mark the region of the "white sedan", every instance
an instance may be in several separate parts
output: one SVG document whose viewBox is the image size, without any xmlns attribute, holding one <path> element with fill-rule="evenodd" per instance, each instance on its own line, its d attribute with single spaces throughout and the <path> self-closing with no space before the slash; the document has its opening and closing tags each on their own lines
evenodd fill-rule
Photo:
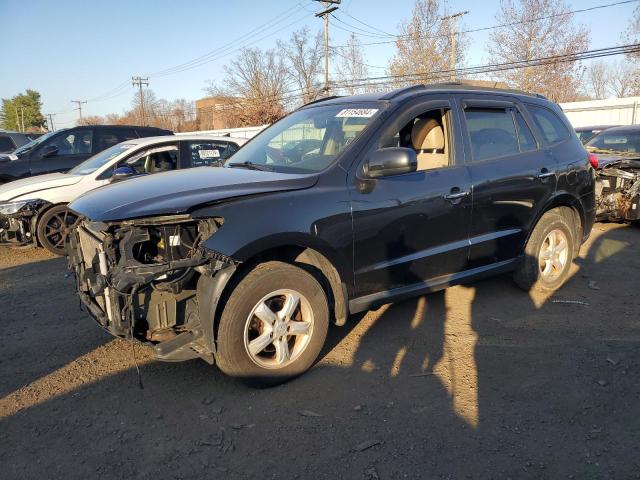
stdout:
<svg viewBox="0 0 640 480">
<path fill-rule="evenodd" d="M 201 134 L 197 135 L 150 137 L 128 140 L 113 146 L 95 155 L 66 173 L 55 173 L 20 179 L 0 186 L 0 241 L 23 244 L 28 243 L 41 246 L 58 255 L 63 255 L 67 233 L 74 225 L 77 219 L 66 205 L 80 195 L 108 183 L 135 176 L 195 167 L 220 166 L 248 140 L 242 138 L 222 137 Z"/>
</svg>

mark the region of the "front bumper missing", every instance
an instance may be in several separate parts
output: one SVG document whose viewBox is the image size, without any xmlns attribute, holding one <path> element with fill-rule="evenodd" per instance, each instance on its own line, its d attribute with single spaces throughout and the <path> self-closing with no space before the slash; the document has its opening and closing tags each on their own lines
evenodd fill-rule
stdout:
<svg viewBox="0 0 640 480">
<path fill-rule="evenodd" d="M 38 216 L 42 210 L 51 204 L 44 201 L 33 201 L 14 214 L 8 215 L 0 215 L 0 243 L 19 245 L 33 244 L 37 244 L 36 227 Z"/>
<path fill-rule="evenodd" d="M 157 360 L 180 361 L 198 357 L 212 363 L 214 343 L 208 331 L 213 329 L 213 315 L 207 314 L 205 321 L 201 321 L 202 308 L 198 306 L 200 285 L 211 281 L 219 272 L 234 263 L 231 259 L 211 252 L 199 250 L 190 257 L 152 264 L 141 263 L 122 254 L 133 249 L 118 244 L 113 235 L 103 231 L 104 224 L 81 222 L 69 239 L 67 250 L 70 268 L 75 272 L 79 297 L 90 314 L 100 326 L 115 336 L 135 339 L 153 345 Z M 190 285 L 184 288 L 157 288 L 168 275 L 177 275 L 189 277 Z"/>
</svg>

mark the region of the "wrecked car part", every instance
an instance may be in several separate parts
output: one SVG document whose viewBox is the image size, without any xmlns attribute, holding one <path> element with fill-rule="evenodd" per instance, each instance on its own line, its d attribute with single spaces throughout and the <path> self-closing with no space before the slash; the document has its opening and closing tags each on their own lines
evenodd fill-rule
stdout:
<svg viewBox="0 0 640 480">
<path fill-rule="evenodd" d="M 8 242 L 18 244 L 36 243 L 36 222 L 40 213 L 51 205 L 48 201 L 37 199 L 0 203 L 0 242 Z"/>
<path fill-rule="evenodd" d="M 202 293 L 211 291 L 200 286 L 211 282 L 216 285 L 218 275 L 227 278 L 222 272 L 238 263 L 228 257 L 206 249 L 200 245 L 214 234 L 224 221 L 220 218 L 196 220 L 187 215 L 177 215 L 110 223 L 81 221 L 70 238 L 68 251 L 70 268 L 75 271 L 81 300 L 98 323 L 114 335 L 153 343 L 157 360 L 176 361 L 200 357 L 211 363 L 213 359 L 213 340 L 208 331 L 213 329 L 213 316 L 202 321 L 200 302 Z M 208 306 L 209 299 L 202 299 L 201 305 Z M 204 311 L 209 315 L 210 307 Z"/>
<path fill-rule="evenodd" d="M 635 221 L 640 220 L 640 160 L 622 160 L 607 165 L 598 171 L 598 181 L 596 185 L 596 215 L 599 220 L 620 221 Z"/>
</svg>

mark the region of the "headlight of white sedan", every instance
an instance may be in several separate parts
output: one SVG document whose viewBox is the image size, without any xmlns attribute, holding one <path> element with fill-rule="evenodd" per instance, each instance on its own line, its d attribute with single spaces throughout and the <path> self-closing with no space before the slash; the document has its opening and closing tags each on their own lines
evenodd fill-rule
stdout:
<svg viewBox="0 0 640 480">
<path fill-rule="evenodd" d="M 34 200 L 28 199 L 30 200 L 22 200 L 11 202 L 0 203 L 0 215 L 4 215 L 6 216 L 16 214 L 26 206 L 33 202 L 35 202 L 38 200 Z"/>
</svg>

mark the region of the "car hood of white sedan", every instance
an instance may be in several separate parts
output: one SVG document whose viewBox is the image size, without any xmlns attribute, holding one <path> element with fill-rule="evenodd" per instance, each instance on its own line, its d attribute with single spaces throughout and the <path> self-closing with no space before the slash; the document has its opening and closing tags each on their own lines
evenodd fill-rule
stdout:
<svg viewBox="0 0 640 480">
<path fill-rule="evenodd" d="M 38 198 L 38 193 L 45 190 L 72 185 L 81 181 L 84 176 L 78 175 L 71 175 L 63 173 L 54 173 L 35 176 L 13 181 L 0 186 L 0 202 L 9 201 L 22 197 L 33 194 L 33 198 Z"/>
</svg>

